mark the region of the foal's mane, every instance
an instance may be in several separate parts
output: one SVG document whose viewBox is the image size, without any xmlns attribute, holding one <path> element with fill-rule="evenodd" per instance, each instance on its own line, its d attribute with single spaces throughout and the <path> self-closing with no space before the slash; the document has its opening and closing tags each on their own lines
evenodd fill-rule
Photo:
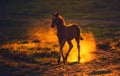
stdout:
<svg viewBox="0 0 120 76">
<path fill-rule="evenodd" d="M 65 26 L 65 21 L 63 17 L 59 15 L 58 17 L 63 23 Z"/>
</svg>

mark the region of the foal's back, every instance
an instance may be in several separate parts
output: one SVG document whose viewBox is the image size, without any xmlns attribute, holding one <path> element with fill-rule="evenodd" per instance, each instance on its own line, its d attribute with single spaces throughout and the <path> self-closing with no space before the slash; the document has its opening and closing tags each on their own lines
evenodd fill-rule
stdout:
<svg viewBox="0 0 120 76">
<path fill-rule="evenodd" d="M 66 28 L 67 40 L 71 40 L 76 37 L 80 37 L 80 27 L 79 29 L 78 25 L 73 25 L 69 26 L 66 26 Z"/>
</svg>

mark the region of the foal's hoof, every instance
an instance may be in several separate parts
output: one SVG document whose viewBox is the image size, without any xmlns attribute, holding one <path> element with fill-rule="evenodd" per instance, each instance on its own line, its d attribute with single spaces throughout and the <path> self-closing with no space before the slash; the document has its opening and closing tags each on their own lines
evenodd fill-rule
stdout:
<svg viewBox="0 0 120 76">
<path fill-rule="evenodd" d="M 64 65 L 66 62 L 66 60 L 63 60 Z"/>
<path fill-rule="evenodd" d="M 83 40 L 83 38 L 80 38 L 80 40 Z"/>
<path fill-rule="evenodd" d="M 60 64 L 60 59 L 58 59 L 57 63 Z"/>
<path fill-rule="evenodd" d="M 57 64 L 59 64 L 61 63 L 57 61 Z"/>
<path fill-rule="evenodd" d="M 76 62 L 79 64 L 80 64 L 80 62 Z"/>
<path fill-rule="evenodd" d="M 63 61 L 64 65 L 66 62 L 67 61 Z"/>
</svg>

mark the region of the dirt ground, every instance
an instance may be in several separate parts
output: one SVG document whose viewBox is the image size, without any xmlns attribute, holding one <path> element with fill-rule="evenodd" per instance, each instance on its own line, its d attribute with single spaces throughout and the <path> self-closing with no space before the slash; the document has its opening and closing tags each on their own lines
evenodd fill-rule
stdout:
<svg viewBox="0 0 120 76">
<path fill-rule="evenodd" d="M 115 49 L 111 50 L 107 50 L 97 49 L 96 53 L 95 51 L 96 56 L 97 57 L 93 60 L 89 62 L 84 63 L 80 63 L 80 64 L 73 62 L 75 63 L 70 63 L 62 64 L 64 63 L 58 64 L 57 65 L 56 59 L 47 58 L 49 60 L 44 62 L 44 61 L 40 63 L 32 62 L 23 61 L 15 60 L 15 61 L 11 59 L 4 57 L 8 55 L 5 53 L 1 53 L 0 56 L 0 76 L 120 76 L 120 51 Z M 87 24 L 84 20 L 80 20 L 81 25 L 97 24 L 100 25 L 104 24 L 105 25 L 110 25 L 110 24 L 114 25 L 119 25 L 120 23 L 117 21 L 101 21 L 97 20 L 93 21 L 87 21 Z M 34 24 L 35 23 L 38 22 L 39 25 L 39 21 L 43 21 L 41 20 L 32 20 Z M 75 22 L 76 24 L 76 21 L 72 20 L 68 20 L 68 22 Z M 47 23 L 48 25 L 49 23 L 49 21 L 45 21 L 43 24 Z M 118 47 L 119 49 L 119 44 Z M 1 48 L 0 50 L 2 50 Z"/>
<path fill-rule="evenodd" d="M 99 50 L 96 52 L 97 58 L 95 60 L 85 63 L 81 64 L 75 63 L 70 63 L 62 64 L 64 63 L 58 64 L 57 65 L 56 61 L 52 61 L 40 63 L 33 63 L 23 62 L 19 62 L 19 66 L 15 67 L 15 65 L 10 66 L 6 63 L 7 64 L 3 63 L 7 61 L 4 61 L 4 60 L 0 62 L 0 75 L 3 76 L 7 76 L 5 75 L 10 76 L 119 76 L 120 74 L 120 59 L 119 55 L 120 57 L 120 52 L 110 51 L 111 52 L 103 50 Z"/>
</svg>

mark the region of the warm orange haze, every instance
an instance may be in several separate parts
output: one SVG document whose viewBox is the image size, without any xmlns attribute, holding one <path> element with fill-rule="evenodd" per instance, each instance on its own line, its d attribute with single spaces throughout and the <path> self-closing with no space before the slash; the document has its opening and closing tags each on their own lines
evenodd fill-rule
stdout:
<svg viewBox="0 0 120 76">
<path fill-rule="evenodd" d="M 91 33 L 93 32 L 88 32 L 90 33 L 82 33 L 82 35 L 84 39 L 85 40 L 80 41 L 80 49 L 81 47 L 80 52 L 81 58 L 80 62 L 83 63 L 88 62 L 94 59 L 95 59 L 95 55 L 94 52 L 97 51 L 95 39 L 93 34 Z M 40 30 L 39 32 L 40 28 L 38 28 L 33 35 L 33 38 L 36 38 L 42 41 L 42 42 L 51 43 L 51 44 L 47 46 L 54 45 L 59 45 L 58 42 L 58 40 L 56 34 L 56 30 L 54 29 L 49 29 L 45 32 L 46 29 L 44 28 L 43 27 L 41 32 Z M 77 57 L 78 53 L 75 40 L 73 38 L 72 43 L 73 41 L 73 47 L 70 53 L 68 58 L 68 62 L 76 62 L 77 61 Z M 67 43 L 66 43 L 64 48 L 63 49 L 64 54 L 66 54 L 67 50 L 68 52 L 69 47 Z M 57 47 L 51 46 L 52 49 L 56 48 L 55 49 L 57 50 L 54 50 L 59 52 L 59 47 Z M 43 44 L 43 48 L 44 46 L 46 44 Z"/>
<path fill-rule="evenodd" d="M 80 49 L 81 47 L 80 54 L 81 58 L 80 63 L 83 63 L 88 62 L 94 59 L 95 59 L 95 54 L 94 53 L 96 50 L 96 43 L 93 35 L 90 31 L 90 33 L 83 33 L 84 40 L 80 41 Z M 75 41 L 74 40 L 72 41 L 74 46 L 68 58 L 68 62 L 73 62 L 77 61 L 77 54 L 78 56 L 77 52 L 78 54 Z M 66 45 L 65 49 L 67 47 Z"/>
<path fill-rule="evenodd" d="M 30 27 L 29 32 L 31 35 L 29 42 L 26 44 L 20 44 L 19 42 L 15 43 L 7 44 L 3 45 L 2 48 L 7 48 L 18 51 L 18 50 L 21 51 L 28 51 L 28 53 L 32 50 L 28 50 L 28 49 L 33 48 L 37 48 L 41 47 L 39 48 L 43 47 L 42 48 L 46 47 L 51 48 L 51 51 L 55 51 L 59 52 L 58 40 L 56 34 L 56 29 L 54 29 L 47 27 L 39 27 L 39 25 L 37 25 L 38 27 L 31 28 Z M 88 62 L 94 59 L 95 59 L 95 55 L 94 53 L 96 50 L 96 44 L 95 39 L 92 33 L 93 32 L 88 32 L 90 33 L 82 33 L 82 35 L 84 39 L 85 40 L 80 41 L 80 54 L 81 58 L 80 63 L 83 63 Z M 73 38 L 72 43 L 73 41 L 73 47 L 68 57 L 67 63 L 68 62 L 75 62 L 77 61 L 77 57 L 78 53 L 75 40 Z M 66 43 L 63 49 L 64 54 L 66 54 L 66 53 L 69 48 L 68 49 L 68 44 Z M 41 42 L 39 43 L 33 43 L 32 40 L 38 40 Z"/>
</svg>

